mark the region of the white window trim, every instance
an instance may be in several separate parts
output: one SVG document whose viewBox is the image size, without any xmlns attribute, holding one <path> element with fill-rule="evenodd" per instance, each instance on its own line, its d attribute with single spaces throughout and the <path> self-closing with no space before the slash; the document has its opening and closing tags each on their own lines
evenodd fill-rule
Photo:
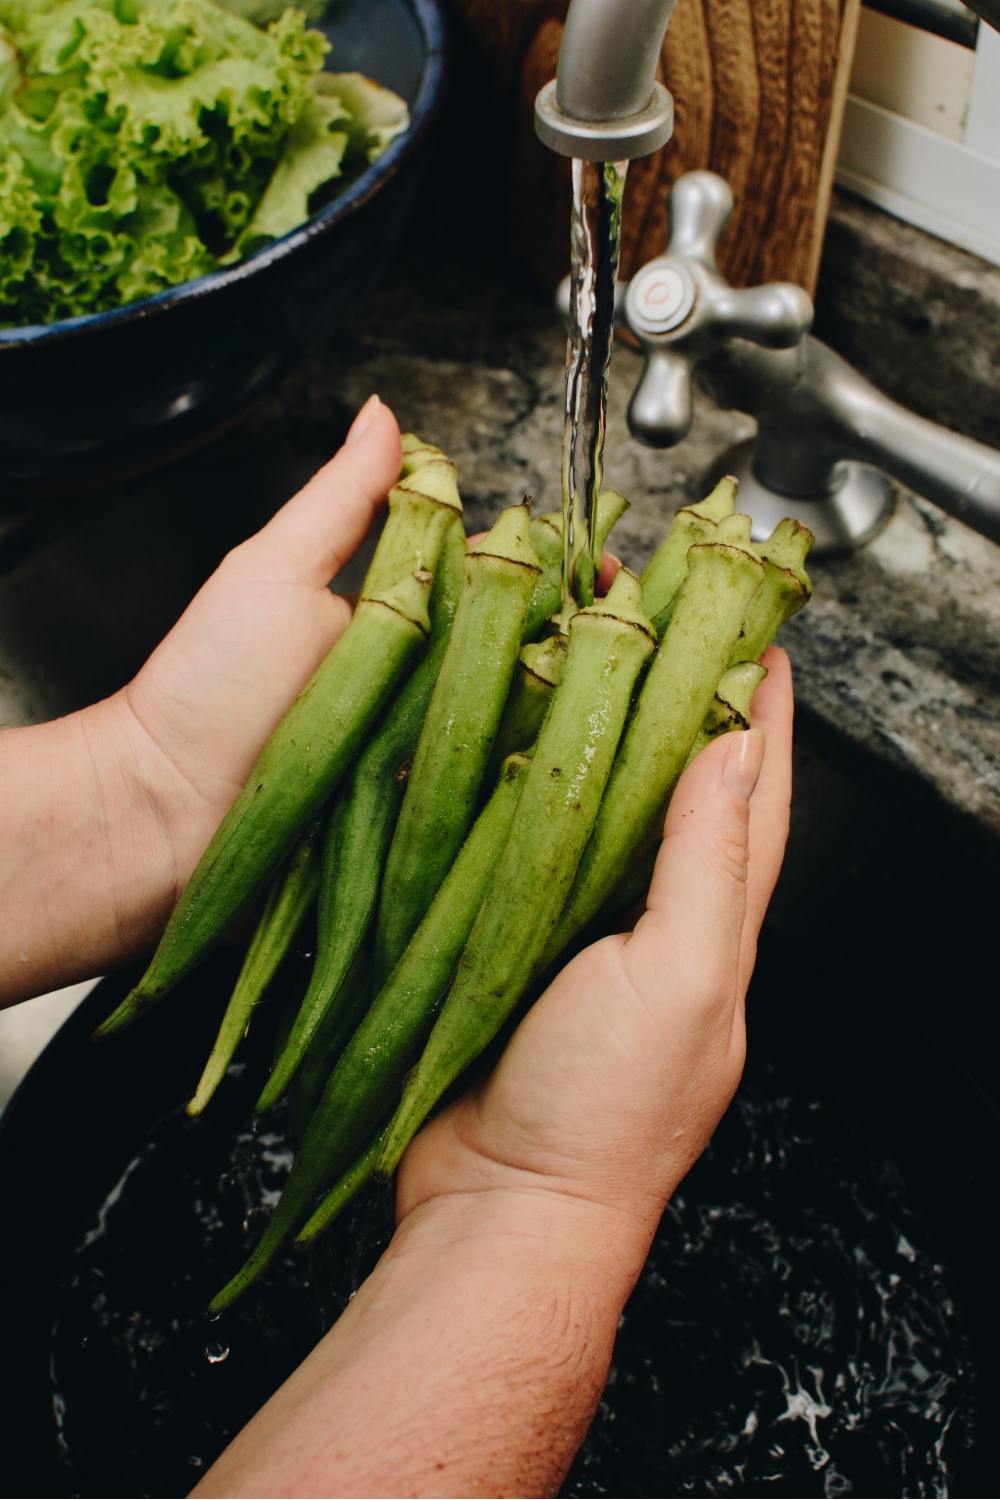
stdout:
<svg viewBox="0 0 1000 1500">
<path fill-rule="evenodd" d="M 950 140 L 906 118 L 850 94 L 846 104 L 836 180 L 842 186 L 900 218 L 1000 266 L 1000 35 L 982 22 L 964 145 Z"/>
</svg>

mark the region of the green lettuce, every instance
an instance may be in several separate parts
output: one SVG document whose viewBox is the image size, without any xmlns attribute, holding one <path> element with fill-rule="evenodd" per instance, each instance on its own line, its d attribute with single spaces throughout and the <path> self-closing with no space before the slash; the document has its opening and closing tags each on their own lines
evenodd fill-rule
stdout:
<svg viewBox="0 0 1000 1500">
<path fill-rule="evenodd" d="M 303 11 L 286 9 L 262 29 L 210 0 L 0 0 L 0 321 L 5 325 L 52 321 L 130 303 L 203 274 L 293 228 L 307 217 L 315 194 L 342 175 L 347 160 L 379 149 L 392 108 L 382 100 L 381 114 L 362 86 L 331 91 L 321 70 L 328 44 L 322 34 L 306 27 Z"/>
</svg>

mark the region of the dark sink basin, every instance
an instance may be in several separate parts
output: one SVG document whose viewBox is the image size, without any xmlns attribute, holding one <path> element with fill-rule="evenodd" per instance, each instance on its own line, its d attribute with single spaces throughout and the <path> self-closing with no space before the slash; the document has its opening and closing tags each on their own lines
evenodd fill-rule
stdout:
<svg viewBox="0 0 1000 1500">
<path fill-rule="evenodd" d="M 823 959 L 774 930 L 766 933 L 750 998 L 751 1056 L 744 1083 L 710 1149 L 675 1196 L 623 1321 L 606 1396 L 563 1492 L 575 1495 L 973 1495 L 991 1492 L 990 1414 L 998 1395 L 992 1177 L 1000 1144 L 1000 1115 L 967 1066 L 907 1005 L 910 990 L 890 995 L 877 974 Z M 380 1191 L 373 1191 L 308 1261 L 290 1257 L 231 1316 L 211 1325 L 200 1310 L 255 1236 L 290 1164 L 280 1119 L 253 1127 L 251 1108 L 267 1058 L 272 1021 L 261 1017 L 217 1100 L 199 1123 L 182 1114 L 238 964 L 233 952 L 219 953 L 146 1024 L 97 1049 L 89 1032 L 133 980 L 127 972 L 102 982 L 35 1064 L 0 1124 L 9 1224 L 0 1252 L 6 1366 L 19 1372 L 4 1401 L 6 1495 L 180 1495 L 331 1324 L 386 1244 L 390 1232 Z M 300 983 L 304 959 L 293 956 L 283 982 Z"/>
</svg>

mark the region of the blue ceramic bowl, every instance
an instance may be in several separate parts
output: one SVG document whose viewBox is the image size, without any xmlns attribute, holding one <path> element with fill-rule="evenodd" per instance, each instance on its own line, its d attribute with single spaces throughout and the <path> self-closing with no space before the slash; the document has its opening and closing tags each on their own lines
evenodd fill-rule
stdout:
<svg viewBox="0 0 1000 1500">
<path fill-rule="evenodd" d="M 329 334 L 343 315 L 362 299 L 383 266 L 399 234 L 416 189 L 445 75 L 443 28 L 438 0 L 336 0 L 323 27 L 333 44 L 328 65 L 337 71 L 359 70 L 402 95 L 411 107 L 411 126 L 348 190 L 298 228 L 246 262 L 114 311 L 0 333 L 0 481 L 7 493 L 57 493 L 112 476 L 151 468 L 228 424 L 268 387 Z"/>
</svg>

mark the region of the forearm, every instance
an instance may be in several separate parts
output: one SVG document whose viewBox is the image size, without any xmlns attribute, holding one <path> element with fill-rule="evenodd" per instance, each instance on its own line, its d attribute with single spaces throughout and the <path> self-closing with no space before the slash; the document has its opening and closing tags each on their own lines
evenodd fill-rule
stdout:
<svg viewBox="0 0 1000 1500">
<path fill-rule="evenodd" d="M 644 1259 L 648 1229 L 592 1205 L 543 1191 L 495 1191 L 434 1198 L 405 1219 L 380 1264 L 326 1338 L 231 1445 L 194 1492 L 197 1496 L 538 1495 L 555 1493 L 586 1431 L 603 1388 L 620 1311 Z"/>
<path fill-rule="evenodd" d="M 0 733 L 0 912 L 0 1004 L 6 1004 L 106 971 L 141 954 L 154 943 L 175 898 L 172 844 L 167 832 L 161 795 L 154 792 L 148 763 L 119 695 L 58 721 Z"/>
</svg>

